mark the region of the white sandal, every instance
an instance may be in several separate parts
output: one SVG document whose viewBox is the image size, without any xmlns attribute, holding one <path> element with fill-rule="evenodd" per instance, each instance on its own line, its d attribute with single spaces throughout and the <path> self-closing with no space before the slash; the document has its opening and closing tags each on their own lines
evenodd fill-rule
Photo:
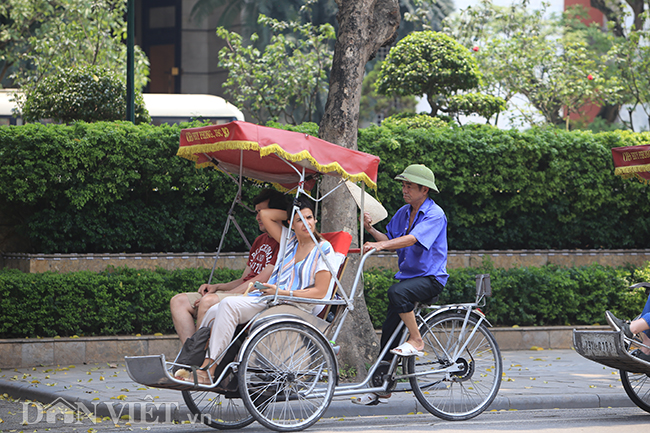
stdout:
<svg viewBox="0 0 650 433">
<path fill-rule="evenodd" d="M 409 342 L 405 342 L 397 347 L 391 350 L 390 353 L 396 355 L 404 357 L 417 356 L 423 356 L 424 354 L 423 352 L 417 349 L 411 344 Z"/>
<path fill-rule="evenodd" d="M 355 398 L 351 400 L 354 404 L 370 406 L 374 405 L 378 405 L 379 403 L 386 404 L 388 403 L 388 398 L 390 398 L 391 394 L 381 395 L 381 396 L 375 393 L 367 393 L 360 397 Z"/>
</svg>

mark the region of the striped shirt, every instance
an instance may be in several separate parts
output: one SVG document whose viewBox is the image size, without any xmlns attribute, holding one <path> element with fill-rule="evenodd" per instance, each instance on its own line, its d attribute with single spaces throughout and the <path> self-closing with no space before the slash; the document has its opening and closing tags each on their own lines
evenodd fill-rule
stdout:
<svg viewBox="0 0 650 433">
<path fill-rule="evenodd" d="M 267 283 L 278 285 L 280 289 L 293 291 L 303 289 L 314 284 L 316 273 L 322 270 L 329 271 L 325 262 L 327 259 L 331 264 L 335 264 L 335 253 L 331 245 L 328 241 L 322 240 L 319 244 L 324 254 L 320 254 L 319 249 L 315 246 L 303 260 L 297 263 L 294 261 L 298 246 L 298 241 L 294 232 L 283 226 L 282 233 L 282 239 L 283 243 L 288 237 L 284 258 L 279 257 L 272 275 Z"/>
</svg>

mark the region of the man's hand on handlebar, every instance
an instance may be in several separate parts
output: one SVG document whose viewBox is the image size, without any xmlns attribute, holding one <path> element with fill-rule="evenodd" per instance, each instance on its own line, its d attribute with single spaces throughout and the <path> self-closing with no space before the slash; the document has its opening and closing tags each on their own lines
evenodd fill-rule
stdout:
<svg viewBox="0 0 650 433">
<path fill-rule="evenodd" d="M 382 242 L 365 242 L 363 246 L 363 252 L 364 254 L 368 252 L 373 249 L 377 250 L 375 251 L 380 251 L 384 249 L 382 245 Z"/>
</svg>

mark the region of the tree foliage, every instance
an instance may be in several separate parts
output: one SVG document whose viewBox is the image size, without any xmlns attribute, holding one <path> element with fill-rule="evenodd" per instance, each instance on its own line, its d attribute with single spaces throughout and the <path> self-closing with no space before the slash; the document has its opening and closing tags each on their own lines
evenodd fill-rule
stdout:
<svg viewBox="0 0 650 433">
<path fill-rule="evenodd" d="M 612 37 L 612 45 L 607 54 L 608 59 L 621 77 L 621 89 L 619 102 L 626 105 L 629 118 L 629 128 L 635 130 L 632 114 L 639 106 L 647 117 L 647 123 L 643 125 L 636 125 L 636 129 L 650 129 L 650 85 L 650 46 L 650 32 L 646 30 L 638 30 L 625 37 Z"/>
<path fill-rule="evenodd" d="M 126 116 L 126 86 L 123 78 L 118 77 L 112 70 L 93 67 L 64 69 L 60 73 L 48 76 L 38 83 L 35 88 L 28 93 L 22 111 L 23 118 L 27 121 L 37 121 L 43 119 L 52 119 L 56 121 L 67 123 L 80 120 L 88 122 L 120 120 L 124 120 Z M 151 119 L 144 105 L 144 101 L 140 92 L 136 92 L 135 107 L 135 123 L 149 123 Z"/>
<path fill-rule="evenodd" d="M 515 95 L 524 95 L 536 110 L 532 112 L 521 110 L 519 114 L 528 123 L 536 124 L 535 114 L 541 114 L 546 122 L 552 124 L 564 124 L 568 127 L 571 114 L 580 113 L 586 104 L 597 104 L 617 103 L 621 87 L 619 77 L 608 72 L 606 58 L 600 44 L 594 44 L 592 36 L 596 34 L 577 24 L 581 17 L 572 10 L 563 16 L 547 16 L 545 3 L 539 10 L 530 10 L 527 0 L 523 0 L 508 7 L 500 7 L 487 0 L 482 0 L 477 7 L 466 9 L 458 16 L 448 21 L 447 31 L 464 45 L 473 49 L 481 70 L 486 72 L 484 79 L 484 89 L 491 94 L 499 95 L 509 102 Z"/>
<path fill-rule="evenodd" d="M 4 0 L 0 5 L 0 82 L 7 86 L 16 87 L 33 87 L 47 76 L 59 73 L 64 69 L 73 67 L 96 66 L 109 67 L 125 76 L 126 70 L 126 31 L 125 14 L 126 2 L 122 0 L 95 0 L 91 2 L 83 0 Z M 146 85 L 148 74 L 148 61 L 141 49 L 135 47 L 135 69 L 136 87 L 141 88 Z"/>
<path fill-rule="evenodd" d="M 275 0 L 197 0 L 191 11 L 191 17 L 195 20 L 201 20 L 219 10 L 218 25 L 229 29 L 232 24 L 241 22 L 241 34 L 246 41 L 254 33 L 258 34 L 259 40 L 258 48 L 263 48 L 269 41 L 271 35 L 263 29 L 259 28 L 256 18 L 261 14 L 282 21 L 290 21 L 301 20 L 318 25 L 328 23 L 336 27 L 337 23 L 336 16 L 338 9 L 337 0 L 290 0 L 279 2 Z M 440 30 L 442 26 L 442 21 L 456 9 L 453 0 L 399 0 L 400 12 L 403 18 L 397 37 L 398 40 L 414 31 L 429 30 Z"/>
<path fill-rule="evenodd" d="M 381 123 L 382 120 L 399 113 L 415 113 L 415 109 L 417 104 L 416 98 L 412 95 L 403 96 L 395 95 L 384 95 L 379 93 L 376 87 L 376 83 L 382 63 L 376 62 L 372 71 L 366 74 L 363 81 L 359 115 L 360 122 L 366 126 L 373 123 Z"/>
<path fill-rule="evenodd" d="M 310 24 L 286 23 L 260 15 L 259 23 L 273 30 L 274 34 L 269 45 L 261 51 L 251 45 L 245 47 L 241 35 L 221 27 L 217 28 L 217 35 L 226 41 L 227 45 L 219 53 L 219 64 L 228 70 L 228 77 L 223 86 L 236 105 L 241 107 L 258 122 L 263 123 L 269 120 L 281 120 L 294 124 L 312 121 L 328 89 L 327 75 L 331 67 L 332 53 L 328 43 L 336 38 L 332 25 L 326 24 L 317 27 Z M 251 39 L 257 39 L 255 33 Z"/>
<path fill-rule="evenodd" d="M 458 43 L 452 38 L 442 33 L 429 31 L 415 32 L 401 40 L 390 52 L 382 66 L 376 84 L 378 92 L 387 95 L 425 95 L 431 107 L 431 115 L 435 116 L 440 111 L 452 114 L 478 113 L 483 116 L 489 117 L 505 108 L 505 102 L 497 97 L 482 97 L 478 95 L 466 95 L 461 92 L 479 88 L 482 76 L 477 64 L 469 50 Z"/>
</svg>

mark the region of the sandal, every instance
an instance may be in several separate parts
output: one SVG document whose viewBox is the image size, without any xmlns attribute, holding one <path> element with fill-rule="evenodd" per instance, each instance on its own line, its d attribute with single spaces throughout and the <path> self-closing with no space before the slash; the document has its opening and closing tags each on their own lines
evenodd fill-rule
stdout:
<svg viewBox="0 0 650 433">
<path fill-rule="evenodd" d="M 417 356 L 423 356 L 424 354 L 423 352 L 417 349 L 411 344 L 408 342 L 404 342 L 404 343 L 390 351 L 392 354 L 404 357 Z"/>
<path fill-rule="evenodd" d="M 174 378 L 178 380 L 189 382 L 193 382 L 195 386 L 200 385 L 212 385 L 209 373 L 206 371 L 196 367 L 192 367 L 192 371 L 190 374 L 190 371 L 185 369 L 180 369 L 175 373 Z M 193 376 L 193 381 L 190 375 L 191 373 Z"/>
<path fill-rule="evenodd" d="M 353 398 L 352 403 L 360 405 L 372 406 L 377 405 L 380 403 L 386 404 L 389 402 L 387 401 L 391 396 L 390 392 L 389 394 L 379 395 L 375 393 L 366 393 L 361 397 Z"/>
</svg>

